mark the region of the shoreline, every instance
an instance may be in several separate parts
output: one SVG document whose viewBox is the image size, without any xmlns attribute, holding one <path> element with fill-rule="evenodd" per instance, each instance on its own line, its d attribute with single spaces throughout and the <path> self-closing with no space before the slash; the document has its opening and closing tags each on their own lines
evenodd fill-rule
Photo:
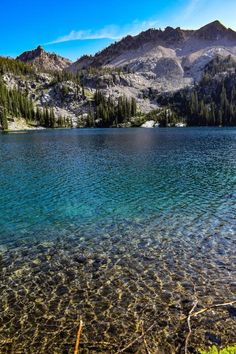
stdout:
<svg viewBox="0 0 236 354">
<path fill-rule="evenodd" d="M 236 126 L 195 126 L 175 127 L 177 126 L 165 127 L 137 127 L 133 126 L 129 127 L 82 127 L 76 127 L 70 128 L 72 127 L 47 128 L 39 126 L 39 127 L 32 128 L 28 128 L 20 129 L 22 128 L 16 129 L 10 129 L 4 130 L 0 129 L 0 133 L 7 133 L 28 132 L 34 131 L 57 130 L 89 130 L 98 129 L 96 130 L 105 129 L 141 129 L 148 130 L 169 129 L 187 129 L 191 128 L 208 129 L 213 129 L 217 128 L 222 129 L 220 128 L 227 129 L 236 128 Z"/>
</svg>

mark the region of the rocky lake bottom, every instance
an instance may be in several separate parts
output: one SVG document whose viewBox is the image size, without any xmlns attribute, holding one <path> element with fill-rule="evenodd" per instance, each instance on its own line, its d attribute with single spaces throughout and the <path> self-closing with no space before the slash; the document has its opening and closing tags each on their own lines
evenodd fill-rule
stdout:
<svg viewBox="0 0 236 354">
<path fill-rule="evenodd" d="M 236 343 L 236 335 L 236 259 L 235 247 L 236 231 L 236 158 L 236 129 L 208 129 L 185 128 L 181 129 L 115 129 L 42 131 L 23 134 L 0 134 L 0 215 L 0 353 L 73 353 L 77 329 L 82 318 L 83 325 L 80 342 L 80 353 L 183 353 L 189 331 L 187 318 L 195 303 L 195 312 L 216 304 L 233 302 L 227 305 L 212 308 L 190 319 L 192 332 L 187 344 L 190 353 L 196 353 L 198 348 Z"/>
</svg>

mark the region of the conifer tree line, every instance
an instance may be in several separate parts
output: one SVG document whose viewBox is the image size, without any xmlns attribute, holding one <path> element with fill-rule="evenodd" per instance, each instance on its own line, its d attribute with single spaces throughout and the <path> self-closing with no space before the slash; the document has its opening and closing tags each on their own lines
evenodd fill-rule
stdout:
<svg viewBox="0 0 236 354">
<path fill-rule="evenodd" d="M 23 62 L 22 61 L 9 58 L 0 57 L 0 76 L 9 73 L 16 75 L 29 76 L 33 77 L 32 76 L 36 78 L 37 73 L 35 69 L 31 64 Z M 77 84 L 80 85 L 81 83 L 81 79 L 83 75 L 82 72 L 78 71 L 77 73 L 74 73 L 63 70 L 64 71 L 48 71 L 48 72 L 53 78 L 52 84 L 67 81 L 72 81 Z"/>
<path fill-rule="evenodd" d="M 3 129 L 7 129 L 7 118 L 9 115 L 15 117 L 20 117 L 24 118 L 28 121 L 34 120 L 35 116 L 34 108 L 32 100 L 27 99 L 25 95 L 24 95 L 16 89 L 8 90 L 4 84 L 0 79 L 0 96 L 1 118 L 1 122 Z"/>
<path fill-rule="evenodd" d="M 117 74 L 121 74 L 125 72 L 124 68 L 122 67 L 101 67 L 89 66 L 88 69 L 85 69 L 81 71 L 78 71 L 77 75 L 86 75 L 84 76 L 91 75 L 96 75 Z"/>
<path fill-rule="evenodd" d="M 96 90 L 94 97 L 95 109 L 95 114 L 94 118 L 101 121 L 100 125 L 106 127 L 112 126 L 116 126 L 119 124 L 124 122 L 137 115 L 137 107 L 136 100 L 133 98 L 129 99 L 124 96 L 120 96 L 117 103 L 110 97 L 106 97 L 100 90 Z M 90 122 L 95 120 L 91 119 L 92 111 L 89 115 Z"/>
<path fill-rule="evenodd" d="M 7 119 L 9 116 L 23 118 L 25 119 L 27 123 L 31 123 L 33 121 L 37 121 L 41 126 L 50 128 L 59 127 L 70 127 L 72 123 L 69 119 L 64 117 L 60 117 L 56 119 L 53 108 L 47 106 L 42 109 L 38 107 L 35 109 L 32 99 L 30 99 L 24 94 L 19 90 L 15 88 L 11 90 L 8 90 L 3 82 L 0 79 L 0 116 L 2 128 L 7 131 L 8 125 Z"/>
<path fill-rule="evenodd" d="M 208 64 L 201 81 L 192 89 L 184 89 L 168 97 L 160 97 L 158 103 L 169 106 L 176 112 L 179 117 L 184 118 L 189 126 L 236 126 L 236 64 L 230 56 L 222 60 L 217 57 Z"/>
<path fill-rule="evenodd" d="M 17 75 L 30 75 L 35 73 L 35 71 L 33 67 L 30 64 L 22 62 L 22 61 L 8 58 L 0 57 L 0 76 L 5 74 L 7 73 L 11 73 Z"/>
<path fill-rule="evenodd" d="M 15 75 L 36 77 L 35 69 L 29 64 L 18 60 L 0 57 L 0 121 L 3 129 L 8 130 L 8 116 L 23 118 L 29 123 L 36 120 L 41 126 L 50 128 L 59 127 L 71 127 L 72 124 L 70 119 L 63 117 L 55 118 L 53 107 L 45 107 L 41 110 L 39 107 L 35 108 L 32 99 L 29 99 L 26 94 L 22 93 L 17 87 L 9 91 L 1 79 L 1 76 L 8 73 L 11 73 Z M 79 79 L 76 75 L 65 72 L 60 73 L 58 72 L 53 73 L 54 81 L 58 82 L 70 80 L 78 81 Z"/>
<path fill-rule="evenodd" d="M 222 126 L 232 126 L 236 125 L 236 93 L 235 86 L 228 90 L 226 89 L 224 80 L 220 81 L 215 88 L 215 93 L 212 93 L 211 98 L 206 97 L 202 93 L 195 90 L 192 92 L 190 101 L 188 107 L 189 111 L 187 120 L 189 125 Z"/>
<path fill-rule="evenodd" d="M 79 71 L 75 74 L 76 73 L 69 72 L 65 70 L 61 70 L 63 71 L 50 72 L 50 74 L 52 74 L 54 78 L 53 83 L 57 83 L 67 81 L 72 81 L 78 85 L 81 85 L 81 74 Z"/>
<path fill-rule="evenodd" d="M 225 58 L 221 58 L 218 56 L 211 61 L 205 68 L 204 74 L 199 84 L 191 93 L 188 108 L 188 118 L 187 120 L 189 125 L 231 126 L 236 124 L 236 63 L 230 55 Z"/>
<path fill-rule="evenodd" d="M 35 113 L 35 119 L 40 125 L 41 126 L 48 128 L 65 128 L 72 127 L 72 123 L 70 119 L 61 116 L 57 118 L 56 119 L 55 114 L 53 108 L 47 106 L 42 109 L 41 110 L 38 106 Z"/>
<path fill-rule="evenodd" d="M 204 71 L 204 75 L 202 80 L 204 84 L 204 80 L 208 81 L 208 80 L 212 79 L 215 75 L 226 72 L 230 72 L 235 73 L 236 66 L 236 62 L 235 61 L 230 54 L 227 57 L 223 58 L 217 55 L 216 57 L 207 64 Z"/>
<path fill-rule="evenodd" d="M 236 75 L 231 75 L 229 76 L 215 80 L 210 80 L 208 85 L 201 83 L 190 92 L 186 91 L 177 94 L 174 99 L 173 106 L 180 113 L 178 114 L 186 117 L 187 124 L 190 126 L 236 126 Z"/>
<path fill-rule="evenodd" d="M 148 113 L 145 116 L 145 120 L 141 123 L 143 123 L 148 120 L 153 120 L 157 122 L 158 122 L 160 127 L 175 126 L 175 124 L 180 122 L 180 119 L 176 112 L 171 110 L 167 107 L 160 109 L 153 110 Z"/>
</svg>

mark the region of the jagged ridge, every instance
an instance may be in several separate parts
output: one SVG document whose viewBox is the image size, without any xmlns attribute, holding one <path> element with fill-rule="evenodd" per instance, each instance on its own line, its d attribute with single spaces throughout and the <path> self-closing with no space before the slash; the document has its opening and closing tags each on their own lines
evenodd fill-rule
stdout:
<svg viewBox="0 0 236 354">
<path fill-rule="evenodd" d="M 35 49 L 30 51 L 27 51 L 18 56 L 16 59 L 21 61 L 26 62 L 33 64 L 36 68 L 42 71 L 59 71 L 63 70 L 70 65 L 71 65 L 71 61 L 70 60 L 58 55 L 54 53 L 49 53 L 45 51 L 42 47 L 43 46 L 39 46 Z"/>
<path fill-rule="evenodd" d="M 232 29 L 228 29 L 218 21 L 213 22 L 208 24 L 197 30 L 184 30 L 179 27 L 175 28 L 170 27 L 166 27 L 165 30 L 151 29 L 143 32 L 136 36 L 127 36 L 120 41 L 111 45 L 95 55 L 94 57 L 83 57 L 73 64 L 72 69 L 82 69 L 91 66 L 95 66 L 112 65 L 116 57 L 118 57 L 127 52 L 149 47 L 148 49 L 160 46 L 176 50 L 177 48 L 184 50 L 189 49 L 189 52 L 193 52 L 197 50 L 205 48 L 209 45 L 209 40 L 211 46 L 228 45 L 232 45 L 232 41 L 236 46 L 236 33 Z"/>
</svg>

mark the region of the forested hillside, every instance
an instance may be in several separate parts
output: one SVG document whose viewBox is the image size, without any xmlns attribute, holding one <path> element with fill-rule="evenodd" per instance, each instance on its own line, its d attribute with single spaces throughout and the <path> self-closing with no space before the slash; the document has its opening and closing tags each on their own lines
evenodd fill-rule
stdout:
<svg viewBox="0 0 236 354">
<path fill-rule="evenodd" d="M 67 127 L 103 127 L 126 126 L 139 126 L 147 121 L 152 120 L 162 126 L 173 126 L 181 121 L 189 126 L 236 126 L 236 61 L 231 55 L 226 57 L 216 56 L 205 66 L 201 79 L 194 84 L 183 89 L 167 92 L 161 92 L 151 87 L 141 90 L 137 97 L 126 95 L 126 88 L 123 93 L 119 89 L 114 97 L 110 87 L 116 86 L 118 81 L 124 80 L 126 74 L 122 69 L 112 68 L 94 68 L 83 70 L 79 70 L 75 73 L 63 70 L 42 73 L 31 64 L 8 58 L 0 58 L 0 121 L 2 129 L 7 130 L 9 123 L 18 119 L 23 119 L 29 127 L 44 127 L 48 128 Z M 148 108 L 146 112 L 142 109 L 144 102 L 147 107 L 152 105 L 154 109 Z M 124 85 L 130 85 L 127 81 Z"/>
<path fill-rule="evenodd" d="M 162 105 L 167 105 L 175 111 L 177 115 L 184 118 L 189 126 L 236 126 L 236 63 L 230 56 L 224 59 L 217 57 L 214 59 L 206 66 L 204 74 L 200 82 L 194 88 L 181 90 L 173 94 L 159 97 L 158 102 Z"/>
<path fill-rule="evenodd" d="M 34 124 L 49 128 L 60 127 L 71 127 L 71 120 L 62 116 L 56 117 L 55 115 L 53 106 L 46 105 L 43 107 L 39 107 L 30 96 L 28 90 L 22 90 L 22 88 L 16 85 L 12 88 L 8 88 L 2 79 L 3 75 L 8 74 L 18 78 L 23 81 L 31 80 L 37 82 L 37 74 L 35 68 L 31 65 L 18 60 L 7 58 L 0 58 L 0 122 L 4 130 L 8 130 L 8 118 L 24 118 L 27 124 Z M 64 72 L 51 73 L 52 77 L 52 84 L 55 84 L 72 79 L 76 80 L 76 76 L 70 73 Z"/>
</svg>

